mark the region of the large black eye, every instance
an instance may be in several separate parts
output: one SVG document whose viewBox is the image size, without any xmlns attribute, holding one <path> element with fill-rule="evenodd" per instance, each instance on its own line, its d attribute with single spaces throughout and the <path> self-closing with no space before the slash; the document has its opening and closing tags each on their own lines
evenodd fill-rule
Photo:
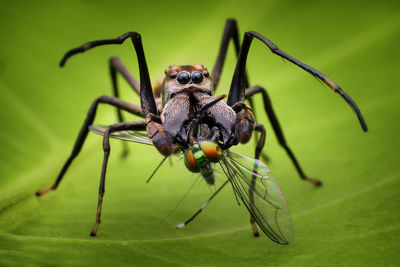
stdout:
<svg viewBox="0 0 400 267">
<path fill-rule="evenodd" d="M 190 75 L 186 72 L 181 72 L 178 76 L 177 78 L 179 83 L 181 84 L 185 84 L 189 83 L 190 79 Z"/>
<path fill-rule="evenodd" d="M 191 78 L 192 78 L 192 82 L 196 84 L 198 84 L 202 82 L 203 81 L 203 77 L 202 73 L 201 73 L 197 71 L 195 71 L 194 73 L 193 71 Z"/>
</svg>

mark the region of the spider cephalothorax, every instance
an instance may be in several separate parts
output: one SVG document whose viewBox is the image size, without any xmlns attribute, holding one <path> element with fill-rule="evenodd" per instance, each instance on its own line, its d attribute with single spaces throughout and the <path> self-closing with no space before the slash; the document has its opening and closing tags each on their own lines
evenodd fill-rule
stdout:
<svg viewBox="0 0 400 267">
<path fill-rule="evenodd" d="M 164 95 L 165 103 L 159 118 L 153 114 L 147 116 L 147 129 L 150 137 L 157 148 L 164 155 L 169 155 L 172 151 L 172 145 L 176 143 L 184 146 L 188 145 L 187 127 L 194 118 L 197 111 L 205 104 L 213 100 L 213 82 L 206 68 L 202 65 L 185 65 L 183 66 L 171 66 L 166 69 L 162 89 Z M 223 147 L 227 148 L 240 142 L 245 143 L 250 139 L 254 126 L 254 118 L 249 107 L 241 101 L 239 101 L 231 107 L 221 100 L 208 107 L 201 119 L 211 128 L 217 127 L 218 131 L 218 135 Z"/>
</svg>

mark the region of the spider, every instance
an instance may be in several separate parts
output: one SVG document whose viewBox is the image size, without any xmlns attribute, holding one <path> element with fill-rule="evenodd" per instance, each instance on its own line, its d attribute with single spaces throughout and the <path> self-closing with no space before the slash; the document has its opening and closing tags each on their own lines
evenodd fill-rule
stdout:
<svg viewBox="0 0 400 267">
<path fill-rule="evenodd" d="M 274 241 L 283 244 L 289 243 L 290 235 L 282 232 L 282 227 L 290 228 L 290 221 L 283 223 L 274 215 L 283 210 L 283 217 L 287 217 L 288 213 L 284 199 L 280 194 L 270 191 L 269 186 L 276 189 L 277 185 L 259 159 L 265 142 L 265 130 L 262 124 L 256 123 L 251 109 L 253 96 L 262 95 L 265 111 L 280 144 L 287 153 L 301 178 L 317 186 L 322 185 L 321 181 L 307 176 L 287 143 L 266 89 L 260 86 L 249 86 L 246 74 L 246 61 L 252 41 L 256 38 L 263 43 L 275 54 L 291 62 L 309 73 L 342 96 L 355 112 L 363 130 L 367 132 L 367 126 L 359 109 L 352 99 L 332 80 L 320 72 L 285 53 L 264 36 L 254 31 L 245 32 L 241 46 L 236 20 L 228 19 L 225 26 L 217 58 L 211 73 L 202 64 L 190 65 L 172 65 L 166 68 L 161 82 L 156 83 L 153 91 L 140 35 L 136 32 L 128 32 L 114 39 L 101 40 L 89 42 L 67 52 L 59 63 L 62 68 L 71 56 L 102 45 L 121 44 L 130 38 L 136 51 L 140 75 L 140 83 L 130 74 L 118 58 L 111 58 L 109 64 L 114 96 L 100 96 L 93 101 L 70 155 L 61 170 L 54 184 L 50 187 L 38 191 L 35 195 L 39 196 L 57 188 L 73 160 L 79 153 L 90 130 L 103 135 L 104 158 L 101 173 L 96 221 L 90 235 L 95 236 L 99 227 L 105 184 L 105 175 L 110 152 L 109 138 L 111 137 L 154 145 L 165 158 L 174 153 L 184 153 L 185 164 L 191 172 L 200 172 L 208 184 L 214 184 L 213 164 L 220 164 L 228 179 L 209 200 L 229 181 L 232 185 L 237 199 L 240 198 L 250 212 L 250 220 L 254 236 L 259 236 L 256 224 Z M 232 39 L 238 57 L 231 84 L 227 101 L 222 101 L 224 95 L 217 97 L 213 95 L 218 86 L 228 47 Z M 119 123 L 105 127 L 92 125 L 95 118 L 97 108 L 100 103 L 111 105 L 117 108 Z M 140 95 L 140 106 L 120 100 L 117 82 L 117 73 L 121 74 L 135 92 Z M 255 159 L 235 154 L 229 151 L 230 147 L 248 142 L 252 136 L 253 130 L 261 133 L 255 149 Z M 125 123 L 121 110 L 140 116 L 143 120 Z M 244 103 L 245 99 L 249 100 L 250 106 Z M 199 213 L 196 213 L 186 224 Z M 267 207 L 272 213 L 267 212 Z"/>
</svg>

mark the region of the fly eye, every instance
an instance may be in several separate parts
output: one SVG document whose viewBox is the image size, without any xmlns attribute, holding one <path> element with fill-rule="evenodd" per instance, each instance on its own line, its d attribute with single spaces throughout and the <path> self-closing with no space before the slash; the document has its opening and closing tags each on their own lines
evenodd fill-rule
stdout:
<svg viewBox="0 0 400 267">
<path fill-rule="evenodd" d="M 192 82 L 196 84 L 198 84 L 202 82 L 203 81 L 203 77 L 202 73 L 201 73 L 197 71 L 195 71 L 194 73 L 193 71 L 191 78 L 192 78 Z"/>
<path fill-rule="evenodd" d="M 200 172 L 200 168 L 198 166 L 193 153 L 192 149 L 187 149 L 184 155 L 184 161 L 185 165 L 189 171 L 197 173 L 198 172 Z"/>
<path fill-rule="evenodd" d="M 200 147 L 204 153 L 211 162 L 218 162 L 220 159 L 222 155 L 222 151 L 220 147 L 216 144 L 212 142 L 208 141 L 203 141 L 200 145 Z"/>
<path fill-rule="evenodd" d="M 190 75 L 186 72 L 182 72 L 178 75 L 178 79 L 177 77 L 179 83 L 181 84 L 185 84 L 189 83 L 190 79 Z"/>
</svg>

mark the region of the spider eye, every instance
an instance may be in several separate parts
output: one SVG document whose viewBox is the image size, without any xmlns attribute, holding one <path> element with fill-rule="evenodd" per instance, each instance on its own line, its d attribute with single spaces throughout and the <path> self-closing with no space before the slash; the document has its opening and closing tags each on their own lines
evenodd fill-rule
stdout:
<svg viewBox="0 0 400 267">
<path fill-rule="evenodd" d="M 179 83 L 181 84 L 185 84 L 189 83 L 190 79 L 190 75 L 186 72 L 182 72 L 178 75 L 178 79 L 177 77 Z"/>
<path fill-rule="evenodd" d="M 200 172 L 200 168 L 199 168 L 195 159 L 194 154 L 192 150 L 193 149 L 189 149 L 185 151 L 184 157 L 184 161 L 185 165 L 189 171 L 190 170 L 192 172 L 196 172 L 194 173 Z"/>
<path fill-rule="evenodd" d="M 220 160 L 222 153 L 222 151 L 220 147 L 216 144 L 212 142 L 208 141 L 204 141 L 200 143 L 200 148 L 211 162 L 217 162 Z"/>
<path fill-rule="evenodd" d="M 177 77 L 177 73 L 173 72 L 175 73 L 170 73 L 169 76 L 171 79 L 175 79 Z"/>
<path fill-rule="evenodd" d="M 196 84 L 198 84 L 202 82 L 203 81 L 203 77 L 202 73 L 201 73 L 197 71 L 195 71 L 194 73 L 193 71 L 191 78 L 192 78 L 192 82 Z"/>
</svg>

